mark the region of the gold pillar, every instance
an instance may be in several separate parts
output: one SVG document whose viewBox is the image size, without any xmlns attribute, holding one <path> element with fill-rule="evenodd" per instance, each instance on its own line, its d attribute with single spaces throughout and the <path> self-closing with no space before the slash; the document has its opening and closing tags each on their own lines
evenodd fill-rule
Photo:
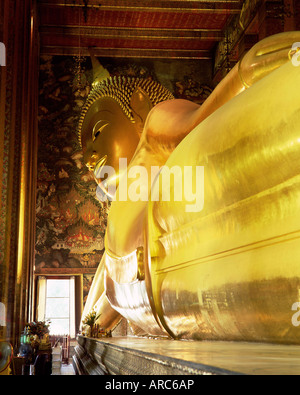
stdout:
<svg viewBox="0 0 300 395">
<path fill-rule="evenodd" d="M 37 135 L 38 59 L 36 13 L 35 0 L 5 0 L 1 2 L 0 25 L 0 40 L 6 46 L 6 67 L 0 67 L 0 216 L 0 301 L 6 305 L 6 326 L 1 336 L 16 344 L 25 322 L 31 318 L 32 280 L 34 251 L 35 195 Z"/>
</svg>

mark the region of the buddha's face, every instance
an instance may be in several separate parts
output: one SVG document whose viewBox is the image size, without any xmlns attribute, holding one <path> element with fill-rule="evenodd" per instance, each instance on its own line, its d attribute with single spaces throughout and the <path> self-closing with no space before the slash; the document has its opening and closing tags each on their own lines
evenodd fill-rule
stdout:
<svg viewBox="0 0 300 395">
<path fill-rule="evenodd" d="M 107 194 L 109 183 L 114 183 L 117 187 L 119 175 L 119 158 L 126 158 L 129 164 L 139 142 L 139 134 L 134 123 L 129 120 L 118 103 L 113 98 L 105 97 L 94 102 L 87 112 L 81 130 L 81 139 L 84 161 L 89 170 L 93 172 L 96 179 L 102 190 Z M 111 175 L 103 178 L 103 172 L 101 176 L 101 169 L 104 165 L 114 168 L 114 174 L 115 180 Z"/>
</svg>

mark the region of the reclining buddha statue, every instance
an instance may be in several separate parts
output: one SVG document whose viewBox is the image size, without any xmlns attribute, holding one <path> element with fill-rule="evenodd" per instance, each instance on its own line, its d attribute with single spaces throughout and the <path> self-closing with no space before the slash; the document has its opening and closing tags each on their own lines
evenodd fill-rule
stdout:
<svg viewBox="0 0 300 395">
<path fill-rule="evenodd" d="M 136 333 L 181 339 L 261 341 L 291 344 L 300 344 L 297 314 L 300 302 L 300 68 L 297 61 L 300 32 L 287 32 L 266 38 L 254 46 L 234 67 L 201 106 L 186 100 L 174 99 L 168 91 L 155 82 L 129 78 L 112 78 L 99 64 L 98 75 L 82 112 L 79 124 L 79 134 L 85 162 L 97 180 L 99 196 L 112 200 L 108 216 L 105 240 L 105 252 L 98 268 L 83 313 L 83 317 L 93 308 L 100 314 L 98 324 L 112 330 L 122 317 L 126 318 Z"/>
</svg>

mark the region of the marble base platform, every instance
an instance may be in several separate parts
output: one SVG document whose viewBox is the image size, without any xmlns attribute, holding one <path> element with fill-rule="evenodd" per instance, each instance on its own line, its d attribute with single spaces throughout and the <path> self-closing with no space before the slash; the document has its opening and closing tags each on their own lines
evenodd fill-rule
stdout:
<svg viewBox="0 0 300 395">
<path fill-rule="evenodd" d="M 182 341 L 158 339 L 148 339 L 133 337 L 117 337 L 96 339 L 78 336 L 73 359 L 73 365 L 77 374 L 84 375 L 201 375 L 205 374 L 218 375 L 236 375 L 240 374 L 255 375 L 300 375 L 300 346 L 288 345 L 279 345 L 258 343 Z"/>
</svg>

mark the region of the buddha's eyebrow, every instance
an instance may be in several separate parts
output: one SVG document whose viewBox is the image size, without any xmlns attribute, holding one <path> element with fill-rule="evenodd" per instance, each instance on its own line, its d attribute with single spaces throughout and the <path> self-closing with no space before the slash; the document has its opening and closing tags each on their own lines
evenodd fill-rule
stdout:
<svg viewBox="0 0 300 395">
<path fill-rule="evenodd" d="M 105 127 L 109 125 L 109 121 L 105 120 L 99 120 L 94 126 L 92 132 L 93 141 L 102 131 L 103 131 Z"/>
</svg>

